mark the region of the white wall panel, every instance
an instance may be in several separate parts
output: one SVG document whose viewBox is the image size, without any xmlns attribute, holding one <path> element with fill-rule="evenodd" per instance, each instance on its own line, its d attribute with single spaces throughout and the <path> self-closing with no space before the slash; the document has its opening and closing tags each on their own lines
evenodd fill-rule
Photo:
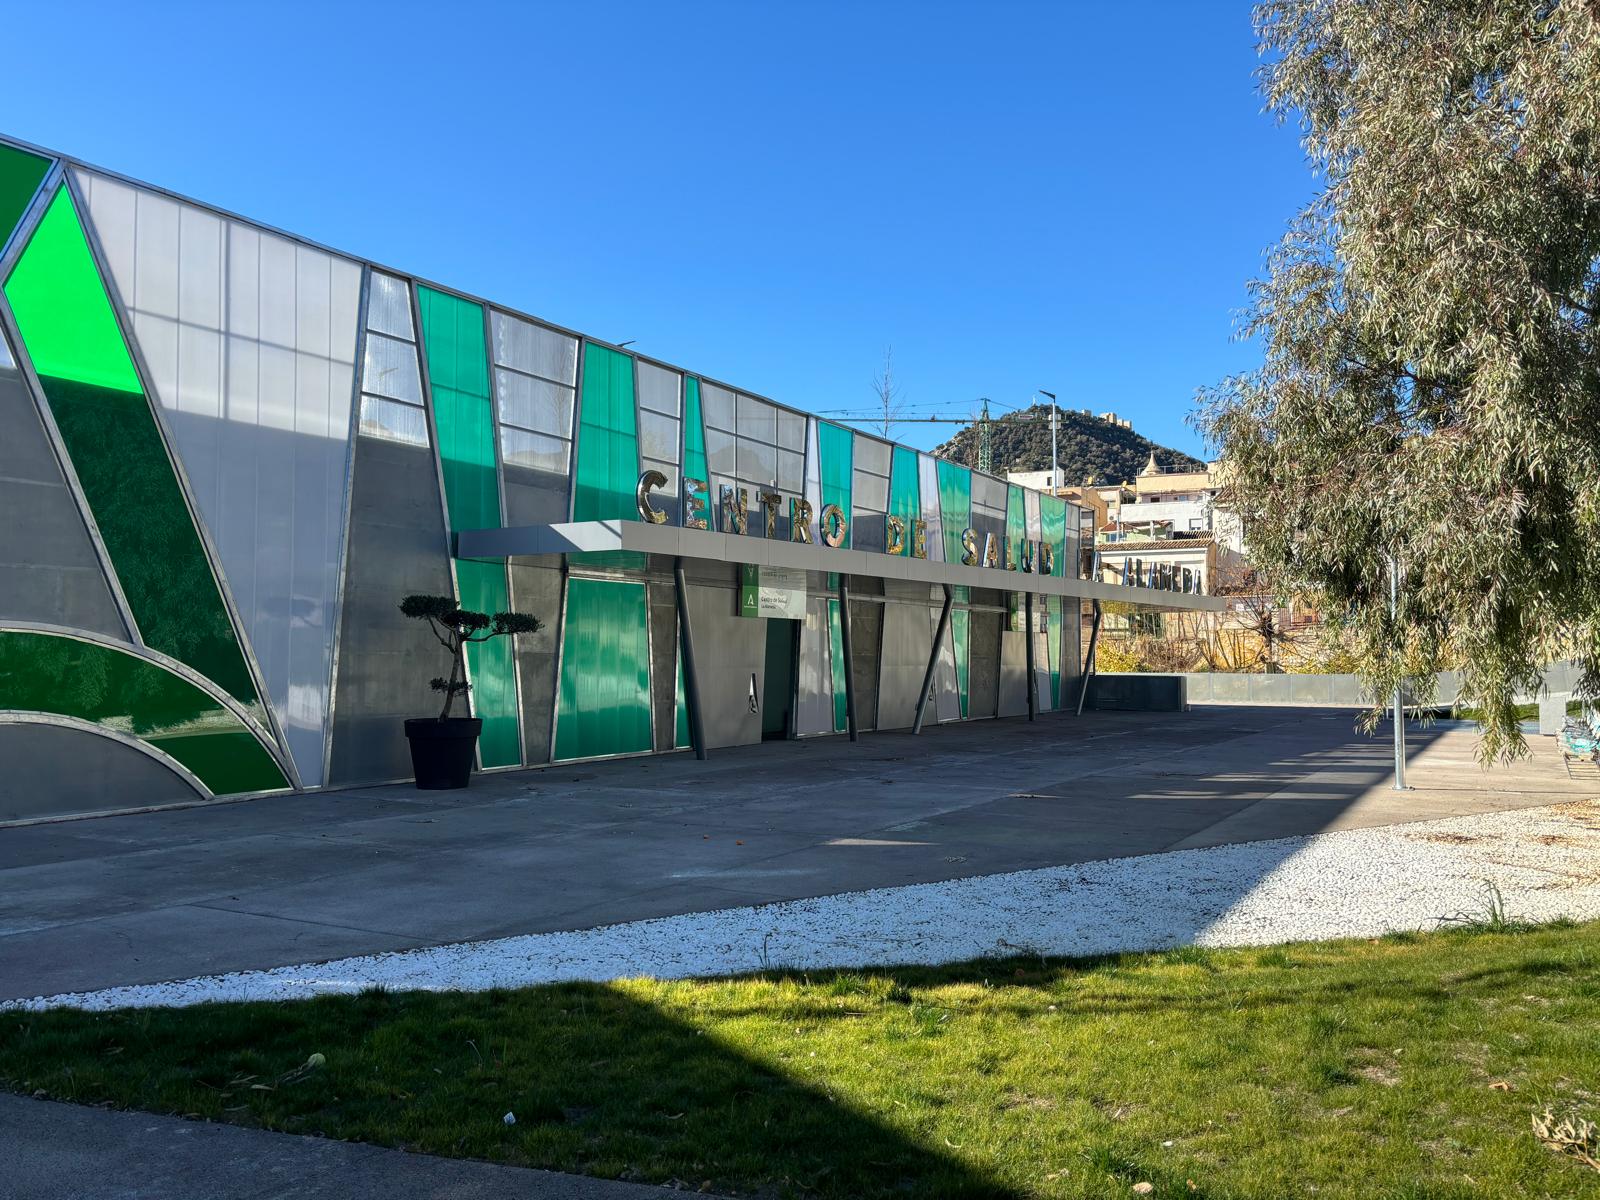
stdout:
<svg viewBox="0 0 1600 1200">
<path fill-rule="evenodd" d="M 101 244 L 118 294 L 128 307 L 154 391 L 244 626 L 304 785 L 322 783 L 342 530 L 346 519 L 345 483 L 354 377 L 361 270 L 359 265 L 180 201 L 84 171 L 74 173 L 88 200 L 88 221 Z"/>
</svg>

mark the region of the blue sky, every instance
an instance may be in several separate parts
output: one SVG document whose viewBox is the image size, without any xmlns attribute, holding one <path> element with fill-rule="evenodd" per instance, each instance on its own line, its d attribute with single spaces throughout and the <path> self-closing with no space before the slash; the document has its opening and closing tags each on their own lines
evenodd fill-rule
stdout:
<svg viewBox="0 0 1600 1200">
<path fill-rule="evenodd" d="M 971 3 L 358 5 L 323 4 L 13 5 L 3 23 L 9 50 L 0 78 L 0 130 L 491 299 L 813 411 L 866 408 L 887 346 L 912 414 L 967 413 L 978 395 L 1012 408 L 1043 387 L 1071 406 L 1118 410 L 1150 438 L 1195 452 L 1202 448 L 1184 422 L 1196 388 L 1256 362 L 1255 348 L 1230 340 L 1247 281 L 1312 187 L 1293 131 L 1261 115 L 1248 4 L 1203 0 L 1136 5 Z M 953 427 L 903 424 L 897 438 L 931 447 Z"/>
</svg>

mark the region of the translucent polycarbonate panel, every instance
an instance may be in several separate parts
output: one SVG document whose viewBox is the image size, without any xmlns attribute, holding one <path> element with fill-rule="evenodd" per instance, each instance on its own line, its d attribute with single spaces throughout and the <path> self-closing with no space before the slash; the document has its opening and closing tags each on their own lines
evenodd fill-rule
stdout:
<svg viewBox="0 0 1600 1200">
<path fill-rule="evenodd" d="M 902 523 L 901 555 L 909 557 L 913 554 L 913 523 L 921 518 L 920 482 L 917 452 L 904 446 L 894 446 L 892 456 L 889 514 L 899 518 Z"/>
<path fill-rule="evenodd" d="M 674 700 L 675 708 L 675 726 L 674 749 L 691 748 L 692 741 L 681 653 L 677 657 L 675 692 Z"/>
<path fill-rule="evenodd" d="M 430 443 L 425 410 L 421 407 L 363 394 L 360 401 L 359 435 L 426 448 Z"/>
<path fill-rule="evenodd" d="M 798 453 L 780 449 L 777 453 L 777 487 L 787 496 L 798 496 L 804 491 L 805 458 L 803 452 Z"/>
<path fill-rule="evenodd" d="M 969 468 L 941 459 L 937 463 L 938 499 L 943 527 L 945 558 L 947 562 L 960 564 L 963 557 L 963 532 L 970 527 L 972 504 L 972 473 Z"/>
<path fill-rule="evenodd" d="M 1024 489 L 1024 498 L 1026 525 L 1026 535 L 1029 539 L 1037 541 L 1041 539 L 1040 501 L 1041 494 L 1031 489 Z"/>
<path fill-rule="evenodd" d="M 482 307 L 450 294 L 419 285 L 418 298 L 446 499 L 450 531 L 499 527 L 501 521 L 489 379 Z"/>
<path fill-rule="evenodd" d="M 210 563 L 168 457 L 168 451 L 136 373 L 68 191 L 60 188 L 5 282 L 4 289 L 93 516 L 145 643 L 191 666 L 247 705 L 257 702 L 256 687 L 238 643 Z"/>
<path fill-rule="evenodd" d="M 889 476 L 892 447 L 889 443 L 858 433 L 854 449 L 855 460 L 854 465 L 857 470 L 885 477 Z"/>
<path fill-rule="evenodd" d="M 819 438 L 819 421 L 813 418 L 807 418 L 807 444 L 804 489 L 804 500 L 811 510 L 810 531 L 813 544 L 817 541 L 817 522 L 823 508 Z"/>
<path fill-rule="evenodd" d="M 828 597 L 814 594 L 807 600 L 804 619 L 800 632 L 800 641 L 795 732 L 801 735 L 831 732 L 833 728 L 833 711 L 834 703 L 828 629 Z"/>
<path fill-rule="evenodd" d="M 368 330 L 384 334 L 411 342 L 415 341 L 409 286 L 404 280 L 374 270 L 370 277 L 367 322 Z"/>
<path fill-rule="evenodd" d="M 770 444 L 776 443 L 776 407 L 769 402 L 740 394 L 736 403 L 736 432 L 743 438 L 751 438 Z"/>
<path fill-rule="evenodd" d="M 729 433 L 736 433 L 735 412 L 735 397 L 733 392 L 716 385 L 702 382 L 700 386 L 702 407 L 704 423 L 707 429 L 717 429 Z"/>
<path fill-rule="evenodd" d="M 818 458 L 820 467 L 820 485 L 822 505 L 838 505 L 848 523 L 852 519 L 853 451 L 854 433 L 847 428 L 819 421 L 817 425 Z M 843 545 L 848 547 L 851 543 L 848 533 Z M 820 522 L 821 509 L 814 514 Z"/>
<path fill-rule="evenodd" d="M 525 373 L 570 386 L 576 385 L 578 342 L 576 338 L 547 327 L 492 310 L 490 316 L 496 365 L 510 367 Z"/>
<path fill-rule="evenodd" d="M 705 433 L 706 459 L 709 471 L 714 475 L 724 475 L 732 477 L 737 475 L 737 440 L 733 435 L 709 428 Z"/>
<path fill-rule="evenodd" d="M 562 438 L 571 438 L 574 401 L 574 390 L 568 387 L 498 367 L 494 373 L 500 421 L 524 429 Z"/>
<path fill-rule="evenodd" d="M 114 732 L 136 738 L 178 761 L 216 795 L 284 789 L 289 781 L 250 727 L 223 703 L 187 679 L 159 663 L 118 648 L 47 632 L 14 630 L 0 632 L 0 707 L 19 711 L 56 714 L 86 721 Z"/>
<path fill-rule="evenodd" d="M 804 455 L 807 420 L 803 414 L 781 409 L 777 409 L 777 443 L 782 449 Z"/>
<path fill-rule="evenodd" d="M 755 486 L 770 487 L 775 485 L 777 476 L 777 451 L 769 444 L 740 436 L 737 440 L 737 475 L 741 483 Z"/>
<path fill-rule="evenodd" d="M 937 461 L 929 454 L 917 454 L 921 516 L 925 524 L 925 543 L 927 556 L 930 561 L 945 561 L 943 527 L 940 509 L 940 500 L 937 467 Z"/>
<path fill-rule="evenodd" d="M 570 445 L 568 441 L 503 425 L 500 432 L 503 463 L 508 466 L 518 466 L 553 474 L 566 474 L 569 463 Z"/>
<path fill-rule="evenodd" d="M 483 721 L 479 742 L 480 761 L 485 768 L 518 765 L 521 759 L 512 639 L 506 636 L 467 646 L 471 713 Z M 510 606 L 506 566 L 503 562 L 461 559 L 455 562 L 459 598 L 464 609 L 490 614 L 506 611 Z"/>
<path fill-rule="evenodd" d="M 679 415 L 679 400 L 682 378 L 678 373 L 640 360 L 637 366 L 639 408 L 674 418 Z"/>
<path fill-rule="evenodd" d="M 346 485 L 361 298 L 361 265 L 193 205 L 81 170 L 77 177 L 120 295 L 126 300 L 157 400 L 304 785 L 322 783 L 342 542 L 346 521 Z M 410 342 L 371 331 L 361 372 L 365 391 L 416 405 L 422 400 L 416 350 Z M 358 421 L 366 434 L 426 446 L 421 409 L 364 402 Z M 390 313 L 389 325 L 409 333 L 409 323 Z M 406 305 L 404 284 L 397 284 L 398 304 Z"/>
<path fill-rule="evenodd" d="M 971 503 L 974 510 L 995 518 L 1003 523 L 1006 517 L 1008 493 L 1006 483 L 996 477 L 974 470 L 971 474 Z"/>
<path fill-rule="evenodd" d="M 632 357 L 589 342 L 585 346 L 575 476 L 573 520 L 637 519 L 635 492 L 640 471 L 640 460 Z"/>
<path fill-rule="evenodd" d="M 639 434 L 641 453 L 644 458 L 676 465 L 678 457 L 679 423 L 675 418 L 642 409 L 639 415 Z"/>
<path fill-rule="evenodd" d="M 647 751 L 652 748 L 649 644 L 645 584 L 574 577 L 568 580 L 553 758 L 558 760 Z"/>
<path fill-rule="evenodd" d="M 685 378 L 685 426 L 683 440 L 683 467 L 686 477 L 704 481 L 707 476 L 705 434 L 700 395 L 700 381 L 692 376 Z"/>
<path fill-rule="evenodd" d="M 857 508 L 880 513 L 887 512 L 889 483 L 889 477 L 858 469 L 854 474 L 854 503 Z"/>
<path fill-rule="evenodd" d="M 51 167 L 51 160 L 14 147 L 0 144 L 0 249 L 2 249 L 26 211 Z"/>
<path fill-rule="evenodd" d="M 362 389 L 370 394 L 388 397 L 419 405 L 423 402 L 416 350 L 412 343 L 369 331 L 365 346 Z"/>
<path fill-rule="evenodd" d="M 947 629 L 938 647 L 934 685 L 934 707 L 935 719 L 942 722 L 960 719 L 962 714 L 960 705 L 958 681 L 956 675 L 952 631 Z M 937 636 L 942 601 L 942 597 L 929 611 L 930 625 L 933 635 Z"/>
</svg>

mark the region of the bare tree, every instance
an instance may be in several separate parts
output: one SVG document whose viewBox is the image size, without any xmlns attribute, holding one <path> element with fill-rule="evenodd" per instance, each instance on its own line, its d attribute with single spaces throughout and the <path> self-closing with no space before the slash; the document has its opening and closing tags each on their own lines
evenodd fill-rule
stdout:
<svg viewBox="0 0 1600 1200">
<path fill-rule="evenodd" d="M 894 427 L 904 415 L 904 398 L 893 378 L 892 357 L 892 346 L 885 349 L 883 368 L 881 374 L 875 377 L 872 384 L 872 389 L 877 399 L 880 413 L 877 423 L 883 436 L 889 440 Z"/>
</svg>

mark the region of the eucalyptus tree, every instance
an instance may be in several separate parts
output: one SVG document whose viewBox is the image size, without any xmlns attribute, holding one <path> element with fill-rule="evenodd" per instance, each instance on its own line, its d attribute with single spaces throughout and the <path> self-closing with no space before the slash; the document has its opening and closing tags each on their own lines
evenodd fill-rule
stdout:
<svg viewBox="0 0 1600 1200">
<path fill-rule="evenodd" d="M 1242 518 L 1251 555 L 1280 590 L 1305 589 L 1344 619 L 1361 671 L 1381 697 L 1409 673 L 1424 687 L 1433 669 L 1460 666 L 1465 700 L 1483 712 L 1482 756 L 1492 760 L 1524 751 L 1513 708 L 1515 694 L 1536 688 L 1545 663 L 1569 655 L 1582 662 L 1586 693 L 1600 694 L 1600 140 L 1600 0 L 1273 0 L 1255 8 L 1267 109 L 1299 125 L 1316 188 L 1255 281 L 1242 332 L 1262 342 L 1263 366 L 1204 391 L 1194 422 L 1230 465 L 1226 497 Z M 1400 562 L 1402 599 L 1396 619 L 1389 614 L 1389 555 Z"/>
</svg>

